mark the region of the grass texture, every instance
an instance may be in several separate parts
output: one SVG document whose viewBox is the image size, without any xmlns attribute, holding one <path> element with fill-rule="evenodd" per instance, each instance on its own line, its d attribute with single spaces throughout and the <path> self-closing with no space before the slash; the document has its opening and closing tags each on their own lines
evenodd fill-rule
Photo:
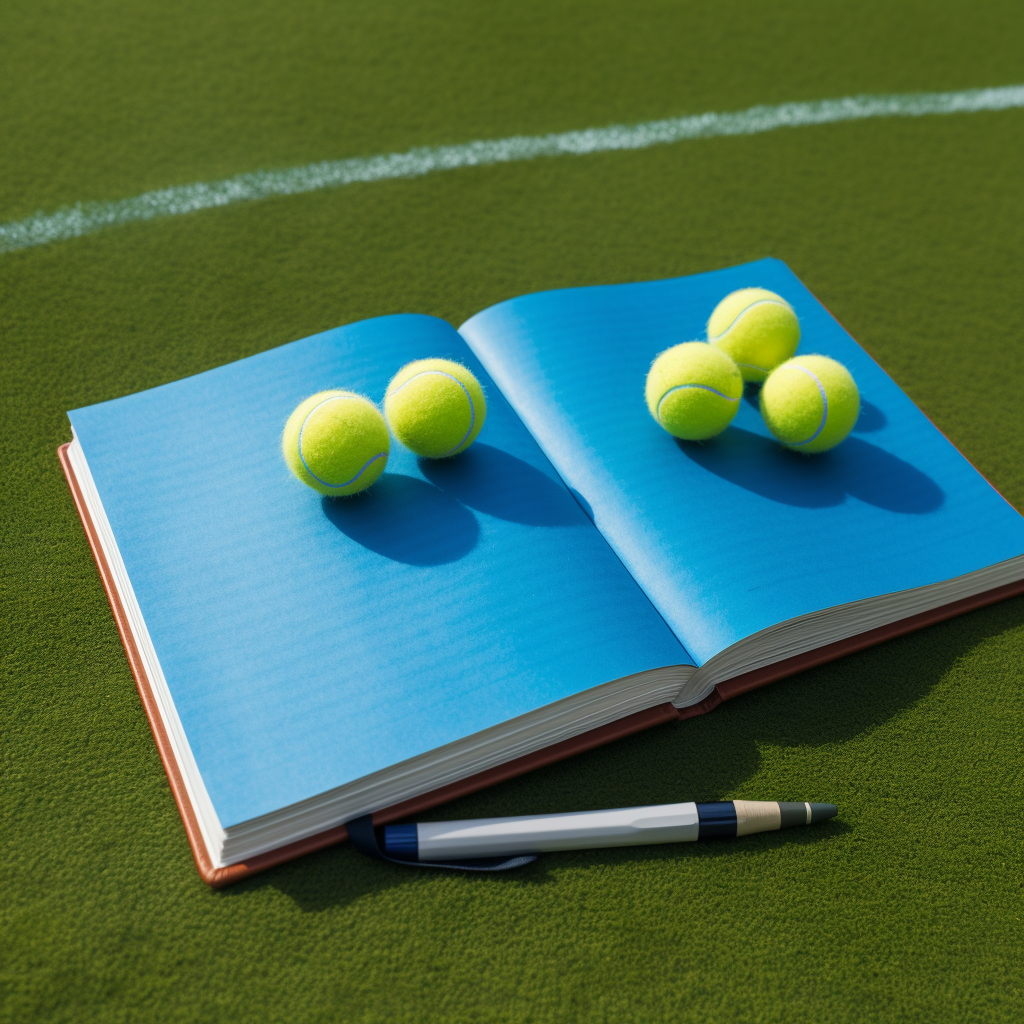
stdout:
<svg viewBox="0 0 1024 1024">
<path fill-rule="evenodd" d="M 663 278 L 771 255 L 783 258 L 1012 504 L 1024 509 L 1024 431 L 1021 424 L 1024 110 L 929 118 L 868 121 L 459 171 L 258 202 L 125 227 L 0 257 L 0 515 L 3 601 L 0 628 L 0 1020 L 14 1022 L 717 1022 L 1014 1021 L 1022 995 L 1021 699 L 1024 598 L 999 604 L 738 698 L 708 716 L 651 731 L 439 809 L 435 817 L 542 812 L 691 799 L 819 799 L 838 803 L 841 817 L 817 828 L 723 843 L 555 855 L 504 878 L 467 877 L 390 868 L 338 846 L 216 893 L 199 882 L 55 449 L 71 436 L 64 410 L 160 384 L 356 319 L 400 311 L 432 312 L 456 324 L 488 304 L 535 289 Z M 1024 83 L 1024 8 L 1015 2 L 621 3 L 84 3 L 7 0 L 0 24 L 0 222 L 67 205 L 315 161 L 863 93 L 953 90 Z"/>
</svg>

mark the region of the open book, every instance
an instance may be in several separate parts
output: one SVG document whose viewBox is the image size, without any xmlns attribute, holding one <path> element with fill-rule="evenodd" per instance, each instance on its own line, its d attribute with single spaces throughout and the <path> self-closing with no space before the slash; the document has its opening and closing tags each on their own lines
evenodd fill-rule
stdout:
<svg viewBox="0 0 1024 1024">
<path fill-rule="evenodd" d="M 344 822 L 372 811 L 380 824 L 634 730 L 709 709 L 726 697 L 883 639 L 1024 590 L 1024 519 L 999 496 L 780 261 L 765 260 L 731 269 L 659 282 L 564 290 L 511 299 L 472 317 L 459 331 L 431 316 L 395 315 L 349 325 L 174 383 L 69 413 L 75 439 L 60 452 L 203 878 L 218 885 L 344 837 Z M 770 438 L 749 393 L 731 427 L 703 445 L 677 441 L 653 422 L 643 401 L 645 374 L 656 353 L 702 335 L 707 316 L 728 291 L 763 286 L 784 295 L 801 318 L 801 353 L 825 353 L 847 365 L 860 387 L 864 409 L 854 434 L 830 453 L 809 457 L 784 450 Z M 327 388 L 354 389 L 380 402 L 390 377 L 410 359 L 446 357 L 469 365 L 488 393 L 488 421 L 473 448 L 451 460 L 421 461 L 395 443 L 385 474 L 368 492 L 350 499 L 323 499 L 291 477 L 279 451 L 282 426 L 300 399 Z"/>
</svg>

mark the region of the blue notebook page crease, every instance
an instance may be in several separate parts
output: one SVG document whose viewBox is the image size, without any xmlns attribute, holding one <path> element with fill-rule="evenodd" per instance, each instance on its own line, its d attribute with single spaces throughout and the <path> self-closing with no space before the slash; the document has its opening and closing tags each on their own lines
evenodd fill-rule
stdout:
<svg viewBox="0 0 1024 1024">
<path fill-rule="evenodd" d="M 698 664 L 766 627 L 829 607 L 951 579 L 1024 553 L 1024 520 L 964 458 L 781 261 L 767 259 L 734 268 L 657 282 L 551 291 L 509 300 L 474 316 L 460 329 L 568 484 L 590 505 L 595 522 Z M 852 435 L 832 452 L 810 457 L 782 449 L 771 437 L 757 410 L 756 390 L 749 389 L 730 428 L 705 444 L 677 441 L 658 426 L 647 411 L 643 391 L 647 371 L 656 354 L 679 342 L 705 338 L 705 324 L 716 304 L 730 291 L 753 285 L 773 290 L 791 302 L 801 321 L 799 354 L 822 353 L 849 367 L 863 395 L 862 415 Z"/>
<path fill-rule="evenodd" d="M 692 660 L 616 557 L 453 327 L 435 318 L 402 314 L 339 328 L 187 379 L 70 413 L 192 750 L 221 824 L 227 827 L 286 806 L 610 680 Z M 324 388 L 349 388 L 380 402 L 390 377 L 408 360 L 437 356 L 463 361 L 479 376 L 488 396 L 488 419 L 474 448 L 451 461 L 420 461 L 395 442 L 385 474 L 368 493 L 349 499 L 323 499 L 290 476 L 278 447 L 285 420 L 301 399 Z"/>
</svg>

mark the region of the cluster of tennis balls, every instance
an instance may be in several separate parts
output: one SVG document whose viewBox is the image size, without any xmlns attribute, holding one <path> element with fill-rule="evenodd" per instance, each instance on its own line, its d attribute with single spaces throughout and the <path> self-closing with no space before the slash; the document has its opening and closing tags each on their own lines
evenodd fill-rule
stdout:
<svg viewBox="0 0 1024 1024">
<path fill-rule="evenodd" d="M 729 294 L 716 307 L 707 324 L 707 340 L 681 343 L 660 354 L 651 365 L 646 384 L 646 401 L 651 414 L 666 431 L 680 439 L 698 441 L 714 437 L 729 425 L 737 413 L 745 382 L 761 383 L 759 408 L 769 430 L 786 447 L 806 453 L 824 452 L 838 445 L 851 431 L 860 413 L 859 391 L 849 371 L 837 361 L 819 354 L 794 357 L 800 338 L 800 324 L 792 307 L 781 296 L 761 288 L 745 288 Z"/>
<path fill-rule="evenodd" d="M 408 363 L 391 379 L 385 394 L 382 411 L 368 398 L 347 390 L 325 390 L 302 401 L 288 418 L 282 440 L 283 457 L 294 476 L 313 489 L 327 496 L 349 496 L 369 488 L 384 471 L 390 452 L 390 434 L 420 457 L 445 458 L 466 450 L 478 436 L 486 418 L 486 402 L 479 381 L 466 367 L 446 359 L 423 359 Z"/>
</svg>

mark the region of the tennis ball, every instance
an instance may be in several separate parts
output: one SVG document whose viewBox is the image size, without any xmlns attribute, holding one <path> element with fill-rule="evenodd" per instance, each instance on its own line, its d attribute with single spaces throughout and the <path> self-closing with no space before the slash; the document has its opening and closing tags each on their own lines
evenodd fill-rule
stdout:
<svg viewBox="0 0 1024 1024">
<path fill-rule="evenodd" d="M 485 421 L 487 410 L 483 391 L 475 376 L 465 367 L 453 361 L 442 359 L 424 359 L 411 362 L 400 369 L 388 385 L 384 400 L 384 412 L 392 432 L 400 442 L 420 457 L 443 458 L 460 453 L 470 446 L 478 435 Z"/>
<path fill-rule="evenodd" d="M 776 368 L 765 381 L 760 394 L 760 409 L 765 422 L 775 437 L 786 446 L 798 451 L 809 453 L 823 452 L 836 446 L 847 437 L 857 420 L 860 408 L 859 391 L 849 371 L 839 362 L 821 355 L 809 355 L 791 359 Z"/>
<path fill-rule="evenodd" d="M 687 440 L 704 440 L 715 436 L 726 428 L 736 415 L 743 389 L 742 375 L 733 360 L 721 350 L 703 342 L 685 342 L 663 352 L 654 360 L 647 377 L 645 396 L 650 412 L 662 427 L 676 437 Z"/>
<path fill-rule="evenodd" d="M 327 390 L 311 396 L 298 405 L 287 421 L 281 441 L 285 462 L 297 478 L 321 494 L 332 496 L 352 495 L 369 487 L 382 473 L 388 460 L 390 440 L 385 420 L 378 408 L 367 398 L 345 390 Z"/>
<path fill-rule="evenodd" d="M 761 288 L 746 288 L 732 292 L 717 305 L 708 322 L 707 329 L 708 341 L 720 348 L 736 361 L 745 381 L 762 382 L 774 368 L 795 354 L 800 337 L 799 321 L 791 306 L 779 295 Z"/>
</svg>

